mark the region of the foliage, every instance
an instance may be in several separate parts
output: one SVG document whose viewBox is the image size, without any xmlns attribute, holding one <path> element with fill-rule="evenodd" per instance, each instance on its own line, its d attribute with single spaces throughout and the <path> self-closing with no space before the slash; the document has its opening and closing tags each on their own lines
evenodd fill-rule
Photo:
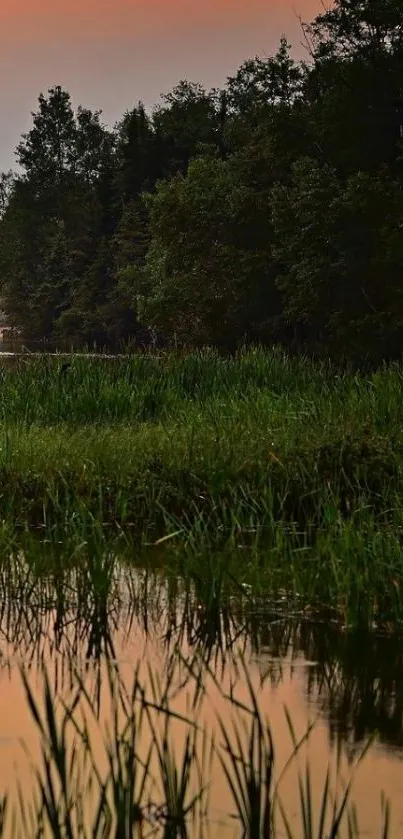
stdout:
<svg viewBox="0 0 403 839">
<path fill-rule="evenodd" d="M 140 301 L 140 318 L 171 337 L 176 336 L 180 342 L 198 345 L 234 346 L 237 337 L 256 336 L 256 326 L 267 308 L 267 316 L 275 314 L 269 303 L 276 306 L 277 296 L 273 280 L 273 268 L 270 247 L 271 219 L 258 185 L 245 183 L 245 174 L 238 162 L 204 158 L 191 162 L 186 180 L 181 176 L 159 185 L 155 194 L 149 197 L 151 245 L 147 257 L 145 274 L 147 285 Z"/>
<path fill-rule="evenodd" d="M 275 56 L 264 59 L 256 57 L 243 63 L 235 76 L 228 78 L 226 90 L 227 94 L 227 103 L 230 110 L 241 115 L 253 116 L 253 112 L 262 111 L 266 108 L 272 108 L 279 104 L 291 106 L 301 93 L 303 77 L 303 66 L 292 59 L 290 55 L 291 46 L 283 36 L 280 42 L 279 50 Z"/>
<path fill-rule="evenodd" d="M 401 285 L 402 257 L 400 244 L 403 132 L 403 87 L 402 0 L 337 0 L 310 23 L 302 23 L 309 61 L 296 61 L 284 35 L 274 56 L 247 59 L 219 91 L 182 79 L 149 114 L 141 102 L 123 115 L 112 131 L 101 124 L 101 114 L 80 106 L 74 112 L 68 92 L 57 86 L 40 95 L 30 130 L 16 147 L 21 173 L 3 174 L 0 185 L 0 294 L 10 325 L 21 329 L 25 338 L 115 346 L 167 341 L 232 350 L 246 342 L 280 343 L 289 350 L 335 355 L 335 348 L 343 346 L 343 357 L 352 361 L 399 357 L 401 350 Z"/>
<path fill-rule="evenodd" d="M 320 352 L 322 347 L 336 358 L 344 354 L 346 358 L 362 360 L 369 351 L 373 359 L 389 358 L 399 354 L 401 326 L 403 321 L 403 304 L 401 280 L 402 250 L 401 232 L 403 223 L 403 192 L 400 184 L 381 170 L 376 176 L 360 173 L 352 176 L 343 185 L 334 170 L 308 159 L 300 161 L 293 168 L 293 178 L 290 186 L 277 186 L 273 192 L 273 210 L 277 260 L 283 270 L 278 279 L 278 285 L 284 295 L 284 315 L 299 332 L 299 343 Z"/>
</svg>

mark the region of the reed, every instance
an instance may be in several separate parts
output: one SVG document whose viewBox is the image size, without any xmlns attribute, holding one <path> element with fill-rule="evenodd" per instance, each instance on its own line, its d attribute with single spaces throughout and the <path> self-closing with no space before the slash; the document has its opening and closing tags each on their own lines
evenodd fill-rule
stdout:
<svg viewBox="0 0 403 839">
<path fill-rule="evenodd" d="M 2 372 L 0 416 L 0 543 L 34 528 L 45 540 L 66 541 L 74 551 L 90 540 L 106 541 L 132 556 L 146 550 L 151 562 L 159 562 L 202 580 L 212 575 L 221 589 L 231 577 L 252 587 L 255 593 L 275 594 L 281 589 L 302 597 L 308 607 L 336 604 L 346 625 L 400 624 L 402 620 L 401 582 L 403 569 L 401 483 L 403 459 L 403 440 L 400 418 L 403 390 L 402 368 L 395 364 L 367 374 L 337 373 L 328 366 L 257 349 L 224 360 L 213 352 L 109 359 L 73 357 L 67 371 L 57 358 L 25 360 Z"/>
</svg>

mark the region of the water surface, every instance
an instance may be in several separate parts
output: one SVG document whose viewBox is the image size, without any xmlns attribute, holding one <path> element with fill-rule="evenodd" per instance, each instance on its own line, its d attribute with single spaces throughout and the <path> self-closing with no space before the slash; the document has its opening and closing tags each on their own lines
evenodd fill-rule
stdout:
<svg viewBox="0 0 403 839">
<path fill-rule="evenodd" d="M 68 701 L 77 685 L 76 670 L 83 678 L 102 726 L 110 713 L 105 662 L 113 660 L 128 688 L 137 665 L 146 686 L 150 671 L 163 682 L 179 650 L 171 701 L 177 711 L 187 715 L 194 690 L 183 661 L 202 661 L 210 667 L 219 685 L 247 704 L 249 691 L 238 657 L 242 656 L 262 709 L 271 723 L 276 749 L 276 766 L 281 769 L 293 748 L 284 712 L 286 704 L 299 738 L 312 720 L 316 724 L 298 759 L 300 768 L 308 757 L 312 775 L 312 787 L 318 806 L 328 763 L 334 761 L 338 743 L 342 746 L 342 771 L 346 778 L 369 736 L 375 739 L 356 775 L 353 789 L 362 835 L 374 839 L 381 839 L 381 790 L 392 802 L 392 839 L 403 835 L 403 655 L 400 639 L 361 634 L 349 635 L 330 622 L 311 622 L 282 614 L 279 608 L 244 598 L 228 601 L 212 612 L 176 579 L 168 580 L 160 573 L 115 566 L 105 598 L 73 572 L 61 580 L 32 575 L 22 559 L 13 572 L 3 570 L 0 579 L 0 791 L 10 790 L 14 801 L 17 779 L 27 795 L 32 781 L 31 767 L 21 743 L 22 739 L 35 762 L 39 760 L 38 737 L 23 690 L 19 668 L 23 664 L 38 703 L 42 703 L 43 669 L 47 670 L 55 696 Z M 228 815 L 234 810 L 227 782 L 217 760 L 211 767 L 211 813 L 208 837 L 241 837 L 240 827 Z M 222 716 L 231 732 L 231 715 L 227 704 L 211 679 L 205 678 L 206 695 L 197 711 L 198 723 L 202 720 L 208 731 L 218 731 L 217 714 Z M 292 825 L 300 826 L 296 766 L 290 766 L 282 782 L 281 795 Z M 100 730 L 94 727 L 94 741 L 102 765 L 103 751 Z M 180 751 L 183 738 L 180 722 L 176 723 L 174 741 Z"/>
</svg>

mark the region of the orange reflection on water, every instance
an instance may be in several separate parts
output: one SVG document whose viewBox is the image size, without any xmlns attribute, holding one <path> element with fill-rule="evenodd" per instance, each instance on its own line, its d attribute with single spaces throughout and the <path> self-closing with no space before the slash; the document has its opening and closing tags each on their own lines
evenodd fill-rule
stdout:
<svg viewBox="0 0 403 839">
<path fill-rule="evenodd" d="M 14 665 L 9 670 L 4 666 L 0 678 L 0 791 L 13 787 L 17 776 L 25 794 L 29 797 L 31 777 L 28 761 L 18 741 L 23 738 L 34 760 L 39 758 L 38 737 L 26 704 L 18 667 Z M 289 709 L 298 739 L 303 735 L 315 711 L 313 706 L 309 712 L 305 701 L 303 676 L 306 665 L 302 659 L 293 663 L 294 674 L 291 678 L 290 662 L 284 661 L 282 679 L 275 684 L 267 680 L 261 689 L 261 678 L 268 660 L 254 656 L 247 661 L 247 669 L 254 688 L 259 696 L 260 707 L 269 720 L 275 741 L 277 771 L 281 770 L 291 753 L 292 744 L 284 713 L 284 704 Z M 398 839 L 403 825 L 403 776 L 400 756 L 373 748 L 359 768 L 353 790 L 353 798 L 357 805 L 360 826 L 367 839 L 379 839 L 381 826 L 380 811 L 380 795 L 383 788 L 392 800 L 393 823 L 390 839 Z M 297 784 L 297 767 L 304 768 L 305 758 L 309 760 L 315 809 L 318 815 L 327 766 L 332 756 L 326 723 L 319 719 L 306 745 L 301 749 L 298 763 L 291 764 L 281 784 L 281 798 L 292 826 L 296 829 L 302 823 Z M 149 670 L 164 683 L 167 661 L 157 643 L 145 643 L 144 636 L 137 635 L 128 644 L 118 637 L 116 647 L 122 679 L 130 692 L 135 665 L 141 659 L 140 678 L 147 688 Z M 218 839 L 222 836 L 236 837 L 240 835 L 238 828 L 228 816 L 234 808 L 227 782 L 219 763 L 216 759 L 212 765 L 210 802 L 211 806 L 210 839 Z M 198 721 L 210 734 L 215 733 L 218 740 L 217 714 L 224 720 L 227 732 L 231 732 L 232 711 L 228 703 L 209 679 L 206 684 L 208 690 L 197 714 Z M 74 673 L 60 653 L 50 653 L 41 655 L 57 694 L 67 700 L 71 693 L 70 676 L 74 687 Z M 96 678 L 101 673 L 101 729 L 110 712 L 105 666 L 87 666 L 85 681 L 90 689 Z M 172 701 L 171 708 L 184 716 L 189 715 L 189 699 L 194 695 L 191 683 Z M 98 767 L 106 767 L 100 729 L 92 723 L 91 728 Z M 171 735 L 176 749 L 181 752 L 185 730 L 183 722 L 173 721 Z M 250 704 L 245 677 L 235 679 L 235 696 L 241 703 Z M 34 667 L 28 677 L 39 702 L 42 695 L 42 680 L 39 670 Z M 223 691 L 228 691 L 234 677 L 234 670 L 229 666 L 222 679 Z M 343 776 L 348 779 L 351 769 L 345 753 L 342 762 Z M 155 758 L 151 768 L 158 774 Z M 146 737 L 143 748 L 146 755 Z"/>
</svg>

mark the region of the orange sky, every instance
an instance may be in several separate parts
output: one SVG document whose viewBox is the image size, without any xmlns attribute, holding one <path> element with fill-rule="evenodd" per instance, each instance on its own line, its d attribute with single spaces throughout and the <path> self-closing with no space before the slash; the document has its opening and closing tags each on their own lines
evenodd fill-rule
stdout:
<svg viewBox="0 0 403 839">
<path fill-rule="evenodd" d="M 284 31 L 301 54 L 298 15 L 310 20 L 322 7 L 319 0 L 150 0 L 18 0 L 0 0 L 0 171 L 13 164 L 13 152 L 21 133 L 30 126 L 29 112 L 36 107 L 38 93 L 55 84 L 60 84 L 69 90 L 75 103 L 103 109 L 105 121 L 112 123 L 141 98 L 149 106 L 158 100 L 160 92 L 169 90 L 181 77 L 203 82 L 207 87 L 223 84 L 227 75 L 232 74 L 243 60 L 256 54 L 271 53 L 276 47 L 280 36 Z"/>
</svg>

